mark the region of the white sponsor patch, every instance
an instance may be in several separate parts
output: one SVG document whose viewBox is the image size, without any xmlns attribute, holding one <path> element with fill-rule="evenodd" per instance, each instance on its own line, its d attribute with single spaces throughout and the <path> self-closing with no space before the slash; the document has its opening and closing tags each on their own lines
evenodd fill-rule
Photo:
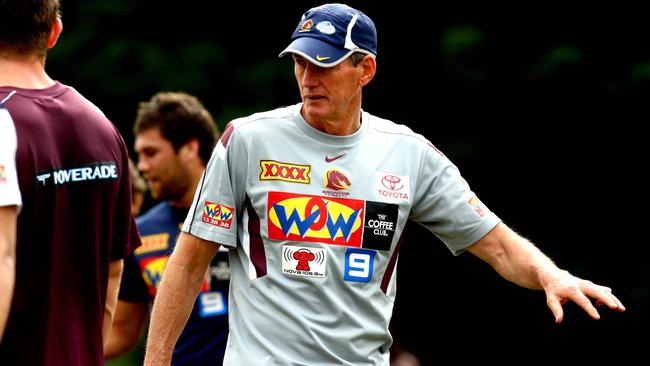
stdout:
<svg viewBox="0 0 650 366">
<path fill-rule="evenodd" d="M 70 183 L 79 182 L 101 180 L 117 180 L 118 174 L 117 164 L 114 162 L 104 162 L 100 163 L 94 163 L 83 166 L 66 169 L 67 168 L 61 168 L 38 172 L 37 179 L 40 185 L 45 187 L 50 185 L 59 186 Z"/>
<path fill-rule="evenodd" d="M 282 271 L 284 274 L 310 277 L 326 277 L 326 251 L 322 249 L 318 248 L 297 246 L 283 245 L 282 254 Z"/>
<path fill-rule="evenodd" d="M 388 173 L 377 172 L 375 175 L 376 188 L 375 193 L 376 197 L 381 199 L 383 201 L 404 201 L 408 202 L 410 193 L 409 186 L 409 177 L 405 176 Z"/>
<path fill-rule="evenodd" d="M 328 21 L 321 21 L 316 25 L 316 29 L 317 29 L 322 33 L 328 35 L 334 34 L 336 30 L 334 26 Z"/>
</svg>

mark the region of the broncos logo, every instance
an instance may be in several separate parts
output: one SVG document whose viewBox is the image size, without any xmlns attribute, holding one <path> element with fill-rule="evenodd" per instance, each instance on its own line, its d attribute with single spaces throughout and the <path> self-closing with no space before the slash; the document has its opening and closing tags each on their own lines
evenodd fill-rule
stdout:
<svg viewBox="0 0 650 366">
<path fill-rule="evenodd" d="M 349 189 L 351 185 L 350 181 L 345 174 L 335 169 L 331 169 L 326 172 L 326 178 L 325 176 L 326 183 L 325 187 L 336 191 Z"/>
</svg>

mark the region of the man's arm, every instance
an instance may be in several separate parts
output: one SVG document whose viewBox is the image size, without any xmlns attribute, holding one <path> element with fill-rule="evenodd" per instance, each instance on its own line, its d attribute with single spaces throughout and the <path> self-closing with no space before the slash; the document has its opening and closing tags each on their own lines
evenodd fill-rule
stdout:
<svg viewBox="0 0 650 366">
<path fill-rule="evenodd" d="M 111 261 L 109 265 L 109 273 L 106 300 L 103 323 L 103 330 L 102 330 L 104 342 L 105 344 L 114 318 L 119 287 L 122 274 L 124 261 L 121 259 L 115 261 Z"/>
<path fill-rule="evenodd" d="M 154 301 L 149 331 L 144 365 L 169 365 L 175 344 L 188 319 L 204 278 L 208 265 L 218 250 L 220 245 L 201 239 L 190 234 L 181 233 L 174 250 L 168 262 Z"/>
<path fill-rule="evenodd" d="M 533 244 L 513 231 L 501 222 L 491 231 L 476 243 L 468 248 L 470 252 L 489 264 L 504 278 L 521 286 L 532 289 L 542 289 L 546 292 L 547 304 L 554 315 L 556 323 L 560 323 L 563 319 L 563 310 L 562 305 L 570 299 L 581 307 L 594 319 L 599 319 L 600 315 L 589 299 L 592 298 L 596 300 L 596 305 L 605 305 L 612 309 L 624 311 L 625 309 L 621 302 L 613 295 L 610 288 L 594 284 L 590 281 L 578 278 L 559 268 Z"/>
<path fill-rule="evenodd" d="M 142 336 L 145 322 L 148 316 L 148 303 L 122 301 L 118 300 L 114 319 L 108 337 L 104 343 L 104 356 L 106 360 L 111 359 L 129 351 L 136 345 Z"/>
<path fill-rule="evenodd" d="M 4 332 L 11 305 L 15 280 L 16 246 L 16 227 L 18 211 L 17 206 L 13 205 L 11 206 L 4 206 L 0 207 L 0 342 Z"/>
</svg>

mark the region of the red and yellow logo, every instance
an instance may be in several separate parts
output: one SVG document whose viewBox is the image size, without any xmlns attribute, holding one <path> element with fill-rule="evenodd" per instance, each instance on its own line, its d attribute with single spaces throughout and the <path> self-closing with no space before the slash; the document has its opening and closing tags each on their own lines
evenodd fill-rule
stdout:
<svg viewBox="0 0 650 366">
<path fill-rule="evenodd" d="M 307 19 L 302 25 L 298 32 L 300 33 L 310 31 L 313 26 L 313 20 L 311 19 Z"/>
<path fill-rule="evenodd" d="M 153 257 L 142 260 L 140 263 L 142 275 L 143 278 L 148 287 L 150 296 L 155 296 L 167 263 L 169 258 L 165 255 L 161 256 Z"/>
<path fill-rule="evenodd" d="M 134 250 L 134 254 L 141 254 L 154 251 L 164 250 L 168 248 L 169 244 L 169 240 L 170 234 L 165 232 L 166 233 L 162 233 L 142 236 L 141 239 L 142 245 Z"/>
<path fill-rule="evenodd" d="M 269 160 L 261 160 L 260 163 L 261 170 L 259 180 L 278 180 L 295 183 L 310 184 L 310 178 L 309 174 L 311 169 L 311 165 L 301 165 Z"/>
<path fill-rule="evenodd" d="M 269 238 L 273 240 L 287 240 L 360 247 L 362 238 L 362 224 L 364 219 L 365 201 L 361 200 L 296 194 L 280 192 L 268 192 L 268 226 Z"/>
<path fill-rule="evenodd" d="M 485 209 L 485 207 L 479 199 L 475 196 L 474 196 L 469 200 L 467 202 L 474 210 L 480 217 L 482 217 L 486 214 Z"/>
<path fill-rule="evenodd" d="M 348 177 L 343 173 L 335 169 L 331 169 L 326 172 L 325 179 L 326 185 L 325 183 L 325 188 L 331 189 L 336 191 L 341 190 L 346 190 L 350 189 L 351 184 L 352 184 Z"/>
<path fill-rule="evenodd" d="M 228 229 L 231 227 L 233 216 L 235 211 L 234 208 L 223 205 L 217 204 L 209 201 L 205 201 L 203 213 L 202 217 L 202 221 L 211 225 Z"/>
<path fill-rule="evenodd" d="M 6 176 L 5 169 L 4 165 L 0 165 L 0 183 L 6 183 Z"/>
<path fill-rule="evenodd" d="M 163 255 L 146 258 L 140 261 L 141 273 L 144 280 L 147 285 L 149 294 L 151 296 L 155 296 L 156 294 L 169 259 L 168 255 L 164 254 Z M 201 288 L 201 292 L 207 291 L 209 288 L 209 278 L 207 271 Z"/>
</svg>

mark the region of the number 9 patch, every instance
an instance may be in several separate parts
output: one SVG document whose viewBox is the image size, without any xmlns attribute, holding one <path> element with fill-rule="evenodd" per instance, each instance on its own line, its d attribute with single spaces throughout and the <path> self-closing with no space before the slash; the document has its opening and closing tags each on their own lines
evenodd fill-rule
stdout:
<svg viewBox="0 0 650 366">
<path fill-rule="evenodd" d="M 204 292 L 199 294 L 198 302 L 199 308 L 199 315 L 202 317 L 210 317 L 215 316 L 222 315 L 227 313 L 227 302 L 225 301 L 225 297 L 223 293 L 219 291 L 215 291 L 211 292 Z"/>
<path fill-rule="evenodd" d="M 374 258 L 376 254 L 376 251 L 356 248 L 347 248 L 345 256 L 344 280 L 356 282 L 368 282 L 372 279 L 372 275 L 374 271 Z"/>
</svg>

